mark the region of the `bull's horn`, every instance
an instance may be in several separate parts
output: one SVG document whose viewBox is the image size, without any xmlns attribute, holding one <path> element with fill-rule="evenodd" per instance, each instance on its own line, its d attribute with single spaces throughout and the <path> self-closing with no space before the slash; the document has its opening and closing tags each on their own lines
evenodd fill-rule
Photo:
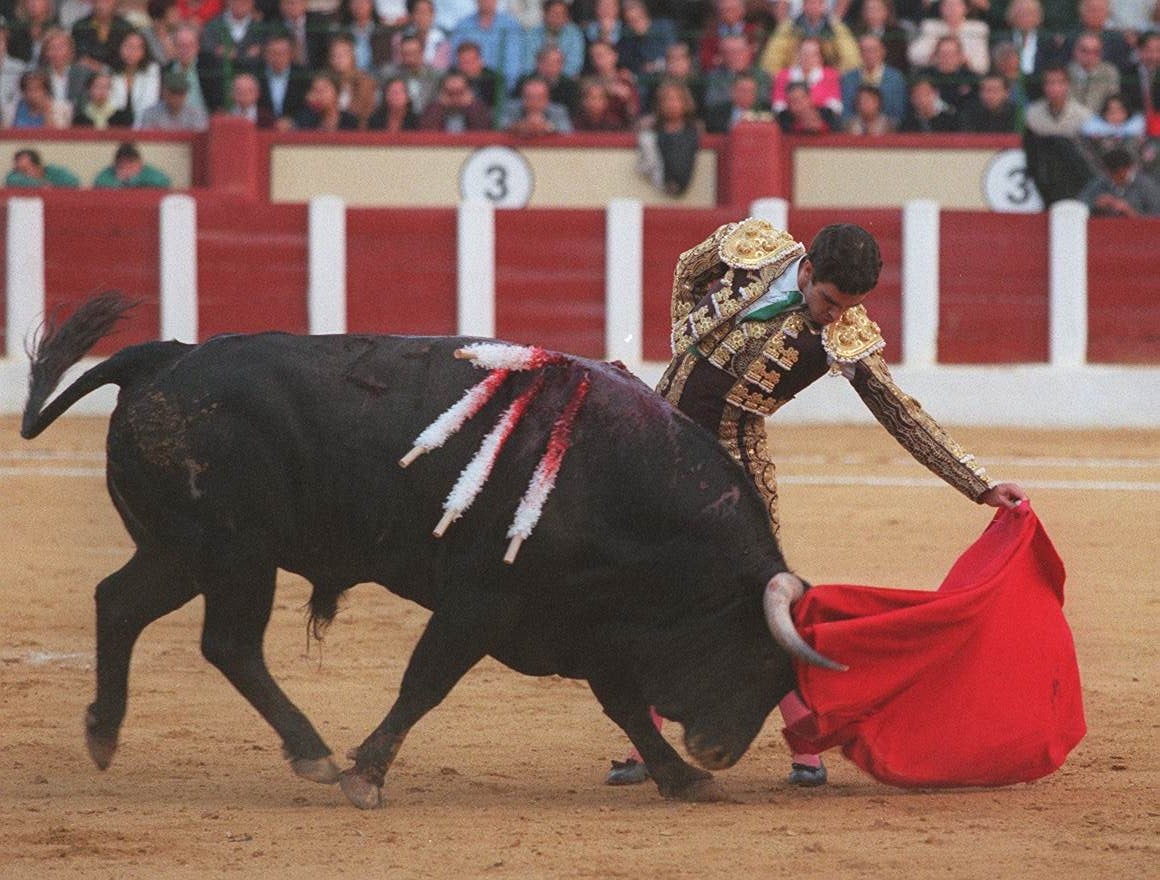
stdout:
<svg viewBox="0 0 1160 880">
<path fill-rule="evenodd" d="M 811 664 L 835 671 L 847 671 L 849 667 L 831 660 L 817 652 L 803 639 L 794 626 L 790 613 L 790 606 L 804 595 L 804 583 L 790 572 L 783 572 L 773 577 L 767 585 L 763 599 L 763 603 L 767 624 L 776 642 L 789 653 Z"/>
</svg>

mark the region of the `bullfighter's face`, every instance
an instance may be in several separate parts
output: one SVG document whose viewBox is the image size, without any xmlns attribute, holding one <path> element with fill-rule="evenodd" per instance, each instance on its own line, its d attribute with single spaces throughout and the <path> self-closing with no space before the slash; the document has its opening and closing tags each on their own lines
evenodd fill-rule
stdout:
<svg viewBox="0 0 1160 880">
<path fill-rule="evenodd" d="M 859 304 L 866 298 L 867 294 L 848 294 L 840 291 L 833 282 L 814 280 L 813 265 L 807 256 L 799 265 L 798 285 L 811 318 L 817 324 L 824 325 L 837 321 L 845 311 Z"/>
</svg>

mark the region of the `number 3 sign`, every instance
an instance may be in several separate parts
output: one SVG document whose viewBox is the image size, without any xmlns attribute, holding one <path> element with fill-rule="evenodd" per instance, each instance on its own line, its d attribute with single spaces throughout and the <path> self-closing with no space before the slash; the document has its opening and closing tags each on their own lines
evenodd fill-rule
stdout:
<svg viewBox="0 0 1160 880">
<path fill-rule="evenodd" d="M 460 174 L 460 194 L 465 201 L 476 200 L 488 201 L 496 207 L 517 208 L 526 206 L 533 192 L 533 175 L 531 167 L 522 154 L 507 146 L 487 146 L 472 153 L 462 167 Z"/>
<path fill-rule="evenodd" d="M 993 211 L 1002 212 L 1033 213 L 1044 211 L 1044 204 L 1034 182 L 1027 171 L 1025 155 L 1023 149 L 1007 149 L 996 154 L 984 171 L 983 186 L 985 198 Z"/>
</svg>

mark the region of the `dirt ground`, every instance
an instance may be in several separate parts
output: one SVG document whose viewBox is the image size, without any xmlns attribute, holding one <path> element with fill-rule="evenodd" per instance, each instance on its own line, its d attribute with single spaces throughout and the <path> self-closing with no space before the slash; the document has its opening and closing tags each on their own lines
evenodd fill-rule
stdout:
<svg viewBox="0 0 1160 880">
<path fill-rule="evenodd" d="M 412 732 L 388 780 L 385 809 L 360 813 L 334 788 L 292 777 L 281 757 L 277 736 L 199 655 L 200 601 L 152 625 L 137 645 L 120 751 L 108 772 L 95 770 L 83 746 L 81 718 L 93 692 L 93 589 L 99 580 L 127 560 L 132 547 L 106 496 L 102 479 L 103 419 L 66 418 L 33 444 L 20 441 L 13 418 L 0 419 L 0 608 L 0 878 L 21 878 L 428 878 L 798 877 L 803 878 L 1160 878 L 1160 592 L 1155 579 L 1160 518 L 1160 436 L 1155 432 L 955 431 L 997 475 L 1023 482 L 1069 568 L 1067 611 L 1081 660 L 1089 733 L 1059 772 L 1036 783 L 995 790 L 903 791 L 877 783 L 832 752 L 828 788 L 793 791 L 782 782 L 788 764 L 776 712 L 744 760 L 719 776 L 740 804 L 692 805 L 664 802 L 651 785 L 622 790 L 601 784 L 610 759 L 624 753 L 624 741 L 582 683 L 524 677 L 484 661 Z M 774 430 L 781 475 L 785 545 L 791 564 L 814 580 L 933 588 L 990 516 L 930 477 L 876 427 Z M 322 648 L 307 644 L 302 607 L 308 591 L 301 579 L 283 574 L 266 650 L 275 675 L 339 754 L 360 742 L 387 710 L 426 613 L 373 585 L 354 589 Z"/>
</svg>

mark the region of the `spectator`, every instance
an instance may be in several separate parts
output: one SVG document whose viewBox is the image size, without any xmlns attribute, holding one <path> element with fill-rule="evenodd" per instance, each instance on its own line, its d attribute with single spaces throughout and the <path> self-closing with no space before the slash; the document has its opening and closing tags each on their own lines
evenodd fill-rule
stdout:
<svg viewBox="0 0 1160 880">
<path fill-rule="evenodd" d="M 959 114 L 959 123 L 962 131 L 976 133 L 1015 133 L 1019 127 L 1019 110 L 1011 100 L 1006 81 L 999 72 L 991 72 L 981 79 L 977 97 L 967 104 Z"/>
<path fill-rule="evenodd" d="M 678 41 L 670 46 L 666 51 L 665 58 L 665 71 L 664 78 L 674 80 L 686 86 L 690 91 L 698 108 L 703 108 L 705 104 L 704 97 L 704 83 L 694 66 L 692 53 L 688 44 L 682 41 Z M 651 92 L 648 100 L 651 102 Z"/>
<path fill-rule="evenodd" d="M 256 76 L 247 72 L 241 72 L 234 77 L 231 84 L 231 99 L 229 103 L 229 115 L 246 119 L 253 123 L 257 128 L 265 129 L 274 128 L 275 119 L 272 110 L 260 104 L 261 89 Z"/>
<path fill-rule="evenodd" d="M 1160 136 L 1160 30 L 1142 34 L 1137 47 L 1138 62 L 1130 68 L 1122 78 L 1122 93 L 1130 108 L 1142 112 L 1146 119 L 1156 118 L 1156 130 L 1149 132 L 1154 136 Z"/>
<path fill-rule="evenodd" d="M 1041 0 L 1043 11 L 1043 27 L 1048 33 L 1064 35 L 1069 33 L 1077 27 L 1079 22 L 1076 0 Z M 1068 54 L 1065 49 L 1064 58 Z"/>
<path fill-rule="evenodd" d="M 1090 180 L 1077 197 L 1089 206 L 1094 216 L 1111 217 L 1160 216 L 1160 184 L 1147 175 L 1138 172 L 1138 168 L 1129 151 L 1122 148 L 1111 149 L 1103 158 L 1105 173 Z"/>
<path fill-rule="evenodd" d="M 905 112 L 907 101 L 907 87 L 903 73 L 887 64 L 885 47 L 880 37 L 868 32 L 859 37 L 859 45 L 862 63 L 859 67 L 842 75 L 840 83 L 844 116 L 851 119 L 855 113 L 856 95 L 858 87 L 862 85 L 873 85 L 878 91 L 882 112 L 897 126 Z"/>
<path fill-rule="evenodd" d="M 16 105 L 11 126 L 15 128 L 51 128 L 55 129 L 68 128 L 72 117 L 63 112 L 66 108 L 59 108 L 50 93 L 47 75 L 39 71 L 26 71 L 20 78 L 20 97 Z"/>
<path fill-rule="evenodd" d="M 655 111 L 653 115 L 641 120 L 638 141 L 639 154 L 638 169 L 660 190 L 671 196 L 681 196 L 691 183 L 700 142 L 700 128 L 696 115 L 696 106 L 688 89 L 681 84 L 665 80 L 659 84 L 655 93 Z"/>
<path fill-rule="evenodd" d="M 517 87 L 517 92 L 521 90 L 524 82 L 531 75 L 538 76 L 548 83 L 551 102 L 561 105 L 571 114 L 578 108 L 580 100 L 580 90 L 577 81 L 563 72 L 565 55 L 556 45 L 550 43 L 541 47 L 537 54 L 536 63 L 533 73 L 522 78 Z"/>
<path fill-rule="evenodd" d="M 136 28 L 145 39 L 151 55 L 163 65 L 176 57 L 173 45 L 173 34 L 180 26 L 188 24 L 200 35 L 202 28 L 201 24 L 190 24 L 182 18 L 181 11 L 176 0 L 146 0 L 146 22 Z"/>
<path fill-rule="evenodd" d="M 373 0 L 374 13 L 377 20 L 390 29 L 396 29 L 406 25 L 409 19 L 410 11 L 410 4 L 404 0 Z"/>
<path fill-rule="evenodd" d="M 1108 16 L 1105 27 L 1123 33 L 1129 44 L 1135 46 L 1139 52 L 1139 37 L 1155 28 L 1160 15 L 1156 0 L 1110 0 Z"/>
<path fill-rule="evenodd" d="M 13 17 L 9 23 L 11 31 L 9 39 L 9 50 L 13 57 L 18 59 L 33 67 L 41 64 L 44 41 L 50 31 L 60 28 L 52 0 L 20 0 L 15 6 Z"/>
<path fill-rule="evenodd" d="M 599 41 L 589 45 L 587 74 L 601 81 L 605 86 L 616 112 L 623 114 L 629 121 L 635 121 L 640 113 L 640 95 L 636 80 L 632 73 L 619 65 L 618 53 L 610 43 Z"/>
<path fill-rule="evenodd" d="M 90 74 L 84 95 L 75 107 L 72 123 L 74 127 L 90 127 L 96 130 L 104 130 L 110 128 L 130 128 L 133 124 L 133 116 L 129 109 L 114 103 L 111 97 L 112 74 L 106 70 Z"/>
<path fill-rule="evenodd" d="M 130 142 L 119 144 L 115 152 L 113 164 L 101 170 L 94 180 L 93 188 L 168 188 L 172 185 L 169 176 L 155 167 L 145 163 L 136 145 Z"/>
<path fill-rule="evenodd" d="M 1026 84 L 1026 92 L 1032 100 L 1043 95 L 1040 83 L 1045 68 L 1064 62 L 1066 57 L 1063 36 L 1043 29 L 1044 10 L 1039 0 L 1012 0 L 1006 12 L 1006 21 L 1010 29 L 1003 39 L 1012 43 L 1018 52 L 1019 69 Z M 1009 86 L 1014 84 L 1011 77 L 1007 76 Z"/>
<path fill-rule="evenodd" d="M 525 32 L 533 28 L 541 26 L 543 22 L 544 12 L 541 0 L 506 0 L 506 10 L 518 21 Z"/>
<path fill-rule="evenodd" d="M 451 34 L 451 41 L 454 49 L 465 43 L 473 43 L 478 47 L 485 67 L 501 74 L 501 91 L 504 96 L 518 81 L 523 63 L 523 31 L 517 20 L 506 13 L 497 11 L 497 0 L 478 0 L 478 11 L 460 21 Z"/>
<path fill-rule="evenodd" d="M 795 18 L 786 20 L 780 23 L 761 54 L 760 66 L 773 75 L 790 66 L 797 56 L 799 44 L 807 37 L 814 37 L 820 41 L 824 63 L 843 72 L 856 68 L 860 62 L 857 44 L 849 28 L 836 18 L 827 14 L 827 0 L 802 0 L 802 13 Z"/>
<path fill-rule="evenodd" d="M 678 39 L 672 20 L 664 18 L 652 19 L 644 0 L 623 0 L 624 27 L 617 47 L 622 65 L 639 78 L 650 75 L 664 73 L 664 55 L 666 48 Z"/>
<path fill-rule="evenodd" d="M 131 31 L 122 41 L 118 51 L 120 64 L 115 69 L 112 84 L 112 100 L 116 105 L 128 108 L 133 115 L 135 125 L 139 125 L 145 110 L 160 101 L 161 72 L 159 65 L 149 56 L 146 42 L 139 32 Z"/>
<path fill-rule="evenodd" d="M 572 132 L 571 121 L 566 107 L 550 102 L 549 85 L 538 76 L 530 76 L 525 80 L 520 92 L 520 99 L 507 103 L 501 125 L 502 130 L 521 137 L 536 137 L 555 134 L 567 134 Z"/>
<path fill-rule="evenodd" d="M 704 112 L 706 128 L 709 133 L 727 133 L 740 121 L 772 121 L 773 116 L 768 105 L 761 96 L 770 92 L 761 88 L 755 76 L 750 73 L 741 73 L 733 79 L 729 102 L 708 105 Z"/>
<path fill-rule="evenodd" d="M 475 12 L 477 8 L 476 0 L 439 0 L 434 8 L 435 16 L 434 24 L 445 33 L 450 34 L 460 22 Z"/>
<path fill-rule="evenodd" d="M 1029 103 L 1028 90 L 1028 80 L 1024 78 L 1019 66 L 1020 62 L 1019 52 L 1013 43 L 1006 42 L 996 43 L 992 50 L 992 58 L 993 70 L 1001 75 L 1004 79 L 1011 101 L 1018 111 L 1021 120 Z"/>
<path fill-rule="evenodd" d="M 606 42 L 615 47 L 619 44 L 623 33 L 623 25 L 621 15 L 620 0 L 595 0 L 591 18 L 583 26 L 582 31 L 586 41 L 589 45 L 595 42 Z"/>
<path fill-rule="evenodd" d="M 744 37 L 756 53 L 761 43 L 763 36 L 759 28 L 753 23 L 746 20 L 746 11 L 745 0 L 714 0 L 715 16 L 705 27 L 698 41 L 698 60 L 701 71 L 708 71 L 722 64 L 721 51 L 721 41 L 727 37 L 736 36 Z"/>
<path fill-rule="evenodd" d="M 176 7 L 181 21 L 190 23 L 198 29 L 202 28 L 212 19 L 221 13 L 223 6 L 223 0 L 176 0 Z"/>
<path fill-rule="evenodd" d="M 350 36 L 354 49 L 355 63 L 358 69 L 372 75 L 383 66 L 390 63 L 392 48 L 392 31 L 378 22 L 373 0 L 343 0 L 341 11 L 341 32 Z"/>
<path fill-rule="evenodd" d="M 439 89 L 440 73 L 424 60 L 422 39 L 416 34 L 412 34 L 402 38 L 399 43 L 398 62 L 383 68 L 380 72 L 380 78 L 384 81 L 397 78 L 403 82 L 408 93 L 413 110 L 420 116 L 434 98 Z"/>
<path fill-rule="evenodd" d="M 1139 111 L 1132 113 L 1121 95 L 1111 95 L 1105 101 L 1098 116 L 1094 114 L 1081 126 L 1080 134 L 1089 138 L 1096 138 L 1113 142 L 1106 145 L 1105 150 L 1118 145 L 1115 141 L 1135 140 L 1142 139 L 1146 133 L 1145 117 Z"/>
<path fill-rule="evenodd" d="M 773 83 L 768 73 L 755 65 L 755 53 L 753 47 L 745 37 L 740 35 L 732 35 L 721 38 L 719 54 L 721 61 L 716 67 L 708 71 L 703 79 L 704 85 L 703 101 L 706 106 L 728 104 L 731 100 L 732 83 L 739 75 L 749 75 L 756 81 L 759 93 L 763 96 L 769 96 L 773 89 Z"/>
<path fill-rule="evenodd" d="M 91 0 L 61 0 L 56 6 L 56 18 L 62 28 L 71 31 L 74 25 L 80 20 L 91 13 Z"/>
<path fill-rule="evenodd" d="M 143 111 L 134 127 L 140 130 L 185 131 L 204 131 L 208 126 L 208 118 L 205 110 L 192 104 L 188 100 L 190 88 L 187 78 L 178 71 L 170 71 L 163 79 L 160 100 Z"/>
<path fill-rule="evenodd" d="M 405 80 L 396 77 L 387 80 L 383 88 L 383 101 L 371 116 L 368 125 L 371 130 L 394 132 L 417 130 L 419 126 L 419 117 L 415 112 Z"/>
<path fill-rule="evenodd" d="M 524 43 L 525 49 L 524 71 L 530 71 L 537 67 L 541 51 L 548 46 L 555 46 L 562 55 L 562 73 L 573 80 L 578 77 L 584 64 L 585 54 L 585 38 L 579 27 L 571 20 L 569 7 L 566 0 L 547 0 L 544 5 L 543 23 L 529 30 Z"/>
<path fill-rule="evenodd" d="M 41 56 L 41 68 L 48 78 L 50 90 L 55 101 L 68 106 L 70 112 L 83 97 L 86 85 L 91 72 L 86 67 L 75 62 L 75 53 L 72 38 L 67 32 L 59 28 L 53 28 L 45 33 Z"/>
<path fill-rule="evenodd" d="M 777 121 L 782 131 L 788 134 L 823 134 L 841 131 L 840 119 L 829 107 L 816 105 L 811 99 L 809 86 L 803 82 L 790 82 L 786 88 L 785 95 L 786 108 L 777 113 Z"/>
<path fill-rule="evenodd" d="M 374 77 L 359 68 L 356 63 L 354 41 L 348 33 L 338 32 L 332 37 L 328 52 L 328 64 L 324 72 L 329 73 L 339 90 L 339 109 L 350 112 L 356 118 L 359 129 L 365 129 L 369 118 L 377 106 L 379 95 L 378 83 Z"/>
<path fill-rule="evenodd" d="M 444 76 L 437 98 L 426 109 L 420 119 L 420 129 L 456 133 L 467 131 L 485 131 L 491 128 L 491 110 L 480 99 L 472 89 L 465 75 L 457 71 L 452 71 Z"/>
<path fill-rule="evenodd" d="M 492 112 L 493 124 L 499 120 L 506 97 L 506 89 L 502 74 L 486 66 L 479 46 L 472 42 L 465 42 L 456 47 L 456 70 L 463 73 L 473 91 Z"/>
<path fill-rule="evenodd" d="M 884 113 L 882 94 L 879 88 L 868 83 L 861 83 L 856 89 L 853 104 L 854 114 L 845 122 L 845 131 L 850 134 L 865 136 L 888 134 L 895 130 L 896 122 Z"/>
<path fill-rule="evenodd" d="M 327 17 L 320 13 L 309 11 L 307 0 L 279 0 L 278 15 L 281 26 L 290 37 L 293 62 L 313 71 L 325 67 L 330 30 Z"/>
<path fill-rule="evenodd" d="M 12 188 L 27 187 L 45 187 L 78 188 L 80 181 L 75 173 L 61 166 L 50 164 L 44 165 L 38 150 L 25 148 L 17 150 L 14 155 L 13 166 L 5 178 L 4 186 Z"/>
<path fill-rule="evenodd" d="M 225 11 L 208 22 L 201 37 L 201 51 L 218 62 L 225 78 L 225 71 L 231 72 L 240 67 L 259 64 L 263 51 L 263 28 L 255 12 L 255 0 L 227 0 Z"/>
<path fill-rule="evenodd" d="M 772 103 L 773 111 L 779 113 L 787 107 L 786 89 L 790 82 L 804 83 L 808 88 L 811 101 L 816 106 L 826 108 L 836 116 L 840 116 L 842 109 L 840 77 L 837 70 L 824 64 L 820 40 L 808 36 L 799 43 L 796 64 L 780 71 L 774 81 Z"/>
<path fill-rule="evenodd" d="M 396 64 L 400 63 L 399 50 L 399 41 L 406 37 L 413 36 L 418 38 L 423 47 L 423 59 L 426 64 L 442 74 L 451 68 L 452 60 L 451 44 L 445 30 L 436 24 L 436 11 L 432 0 L 408 0 L 409 20 L 393 37 L 392 59 Z"/>
<path fill-rule="evenodd" d="M 1043 80 L 1044 97 L 1029 104 L 1025 116 L 1025 126 L 1033 135 L 1071 137 L 1077 135 L 1084 124 L 1092 114 L 1091 110 L 1070 96 L 1070 83 L 1066 69 L 1059 67 L 1049 67 L 1044 71 Z"/>
<path fill-rule="evenodd" d="M 989 68 L 989 29 L 983 21 L 967 19 L 967 8 L 965 0 L 939 0 L 939 18 L 923 18 L 918 34 L 910 44 L 908 55 L 912 67 L 935 66 L 934 56 L 941 39 L 949 36 L 957 38 L 967 67 L 978 76 L 986 73 Z"/>
<path fill-rule="evenodd" d="M 951 36 L 946 36 L 939 39 L 932 60 L 931 66 L 921 69 L 919 73 L 934 83 L 944 101 L 953 106 L 957 112 L 975 99 L 977 93 L 979 78 L 967 65 L 958 38 Z"/>
<path fill-rule="evenodd" d="M 163 68 L 162 75 L 175 74 L 184 77 L 188 85 L 186 104 L 207 114 L 220 108 L 224 101 L 223 72 L 211 56 L 204 56 L 204 63 L 200 53 L 197 25 L 183 23 L 176 28 L 172 36 L 173 57 Z"/>
<path fill-rule="evenodd" d="M 292 127 L 292 120 L 304 108 L 306 94 L 310 87 L 310 73 L 308 69 L 294 62 L 293 40 L 286 32 L 279 30 L 271 33 L 266 39 L 263 50 L 263 64 L 259 69 L 258 78 L 261 91 L 260 106 L 270 110 L 275 120 L 275 127 L 285 129 Z"/>
<path fill-rule="evenodd" d="M 20 84 L 21 78 L 27 69 L 27 65 L 21 60 L 11 57 L 7 49 L 9 34 L 8 26 L 4 17 L 0 15 L 0 125 L 7 127 L 11 126 L 17 104 L 20 98 Z"/>
<path fill-rule="evenodd" d="M 353 114 L 341 108 L 339 102 L 339 86 L 333 75 L 326 73 L 317 73 L 313 78 L 305 99 L 304 107 L 294 116 L 294 129 L 330 132 L 342 130 L 358 130 L 360 121 Z"/>
<path fill-rule="evenodd" d="M 1102 60 L 1101 38 L 1096 33 L 1084 32 L 1079 35 L 1073 45 L 1072 58 L 1067 69 L 1073 98 L 1094 112 L 1099 110 L 1108 96 L 1120 93 L 1120 74 L 1118 69 L 1109 62 Z"/>
<path fill-rule="evenodd" d="M 118 68 L 120 62 L 119 48 L 122 41 L 134 29 L 128 21 L 115 13 L 116 0 L 91 0 L 91 13 L 73 24 L 72 31 L 77 56 L 81 63 L 94 70 L 104 67 Z"/>
<path fill-rule="evenodd" d="M 910 88 L 910 104 L 899 127 L 899 132 L 918 133 L 936 133 L 953 132 L 958 130 L 958 123 L 955 108 L 944 100 L 934 83 L 926 76 L 918 76 L 912 82 Z"/>
<path fill-rule="evenodd" d="M 605 86 L 598 80 L 590 78 L 582 78 L 579 84 L 580 99 L 578 107 L 572 116 L 573 127 L 575 131 L 592 132 L 626 132 L 629 128 L 629 121 L 614 111 Z"/>
<path fill-rule="evenodd" d="M 909 37 L 906 30 L 898 24 L 892 0 L 863 0 L 861 6 L 858 20 L 853 29 L 861 47 L 861 37 L 869 35 L 876 37 L 881 41 L 884 52 L 884 64 L 905 75 L 909 69 L 908 49 Z M 883 93 L 883 107 L 888 106 L 887 96 Z M 866 60 L 863 54 L 862 67 L 868 67 Z M 905 104 L 905 93 L 902 102 Z"/>
<path fill-rule="evenodd" d="M 1118 69 L 1128 69 L 1132 62 L 1132 50 L 1123 34 L 1108 27 L 1108 21 L 1110 10 L 1109 0 L 1079 0 L 1078 9 L 1079 25 L 1071 31 L 1065 46 L 1065 57 L 1072 57 L 1077 41 L 1085 34 L 1098 37 L 1101 41 L 1101 59 Z"/>
</svg>

